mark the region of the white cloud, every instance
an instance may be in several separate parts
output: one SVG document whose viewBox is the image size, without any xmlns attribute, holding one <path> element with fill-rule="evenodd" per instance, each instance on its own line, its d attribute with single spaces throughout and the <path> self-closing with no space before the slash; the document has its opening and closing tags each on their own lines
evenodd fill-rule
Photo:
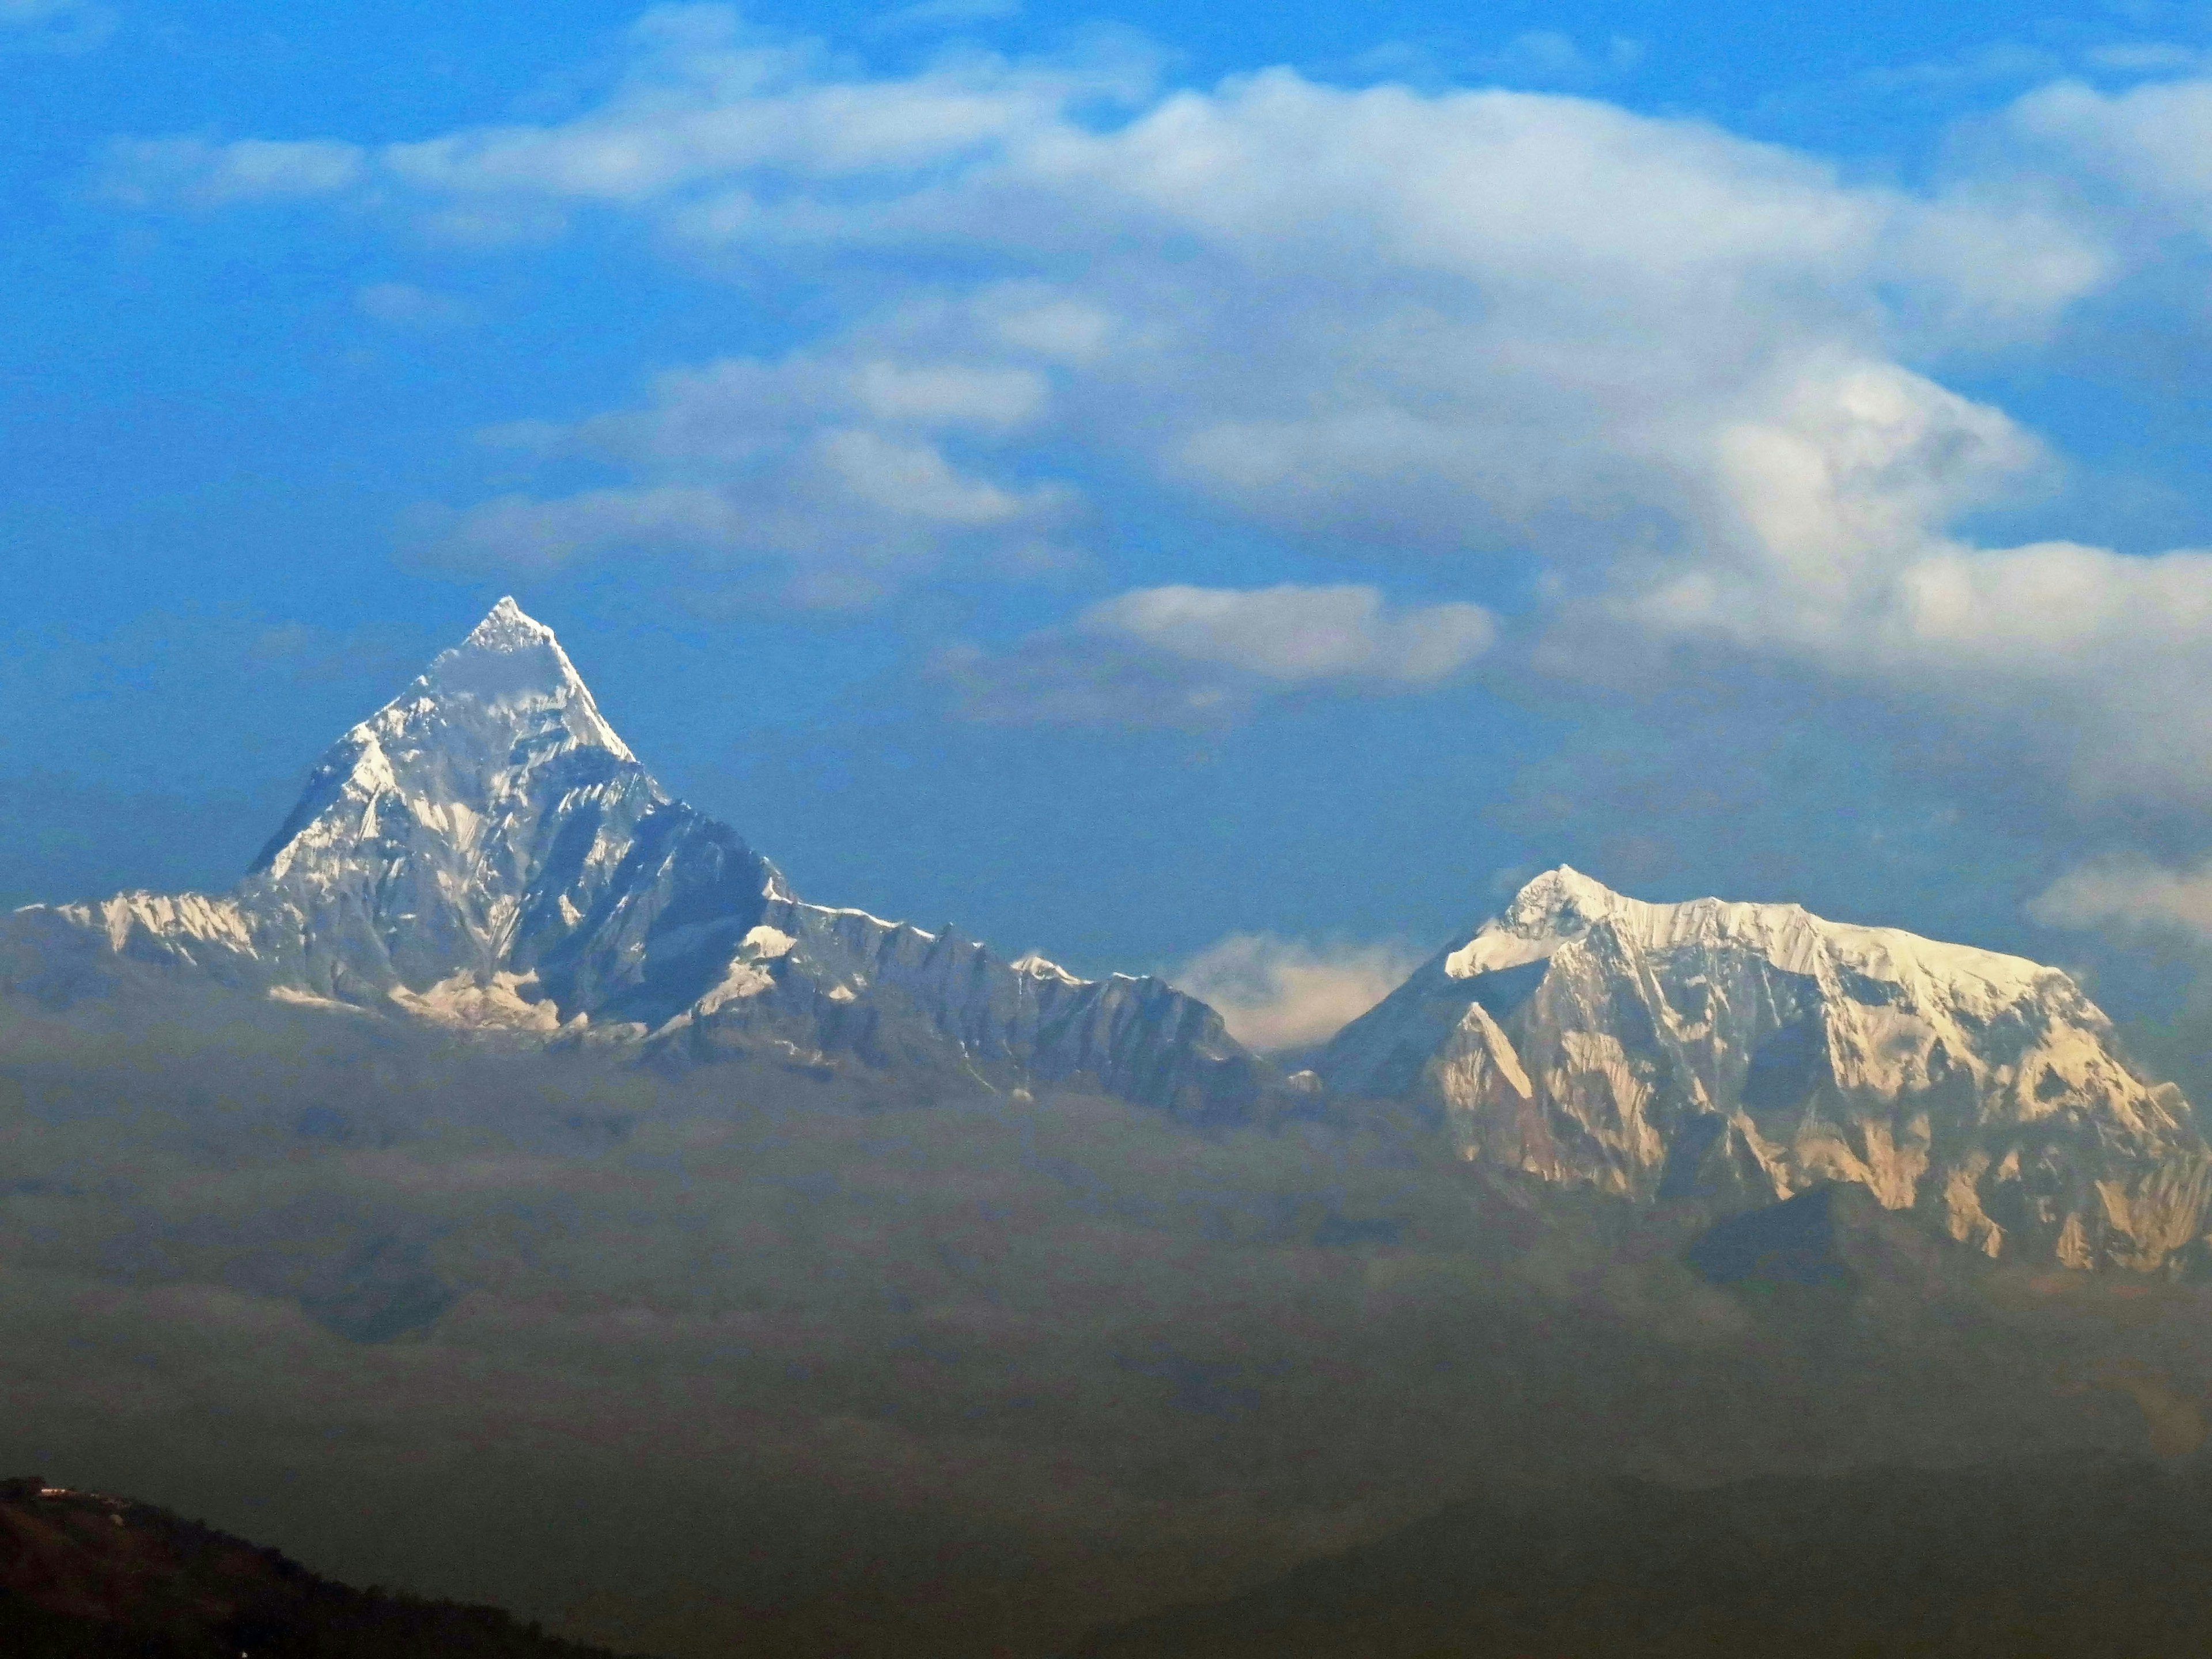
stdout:
<svg viewBox="0 0 2212 1659">
<path fill-rule="evenodd" d="M 368 180 L 371 173 L 368 156 L 359 147 L 336 140 L 275 141 L 251 139 L 220 144 L 192 137 L 118 140 L 108 148 L 104 176 L 106 192 L 118 199 L 145 205 L 173 199 L 198 208 L 216 208 L 246 203 L 309 199 L 337 195 Z"/>
<path fill-rule="evenodd" d="M 988 446 L 1036 419 L 1050 401 L 1048 382 L 1029 369 L 951 362 L 904 362 L 880 351 L 830 358 L 796 356 L 774 364 L 738 358 L 659 376 L 646 407 L 603 415 L 570 427 L 534 422 L 492 430 L 486 438 L 556 461 L 570 455 L 620 465 L 638 477 L 635 484 L 569 493 L 508 495 L 453 514 L 439 538 L 438 557 L 467 568 L 529 571 L 611 556 L 673 556 L 713 573 L 763 568 L 781 574 L 787 597 L 812 605 L 854 605 L 951 561 L 1003 569 L 1051 564 L 1059 557 L 1052 537 L 1076 505 L 1066 485 L 995 478 L 952 458 L 951 445 Z"/>
<path fill-rule="evenodd" d="M 1498 51 L 1477 57 L 1468 65 L 1476 75 L 1506 84 L 1580 87 L 1633 70 L 1644 56 L 1640 44 L 1624 36 L 1612 36 L 1600 51 L 1588 51 L 1571 36 L 1555 30 L 1532 30 L 1517 34 Z"/>
<path fill-rule="evenodd" d="M 1542 598 L 1559 671 L 1620 672 L 1642 646 L 1683 643 L 1830 675 L 2014 738 L 2087 800 L 2212 799 L 2212 701 L 2203 694 L 2212 587 L 2203 554 L 2136 557 L 2059 540 L 1985 548 L 1956 526 L 2046 487 L 2057 465 L 2031 433 L 1937 379 L 1946 351 L 2035 343 L 2071 305 L 2121 279 L 2142 237 L 2118 222 L 2147 202 L 2179 222 L 2211 224 L 2212 82 L 2046 87 L 1995 120 L 1945 183 L 1919 191 L 1848 181 L 1816 157 L 1587 99 L 1492 90 L 1339 89 L 1279 69 L 1161 94 L 1139 60 L 1028 61 L 963 52 L 904 75 L 871 75 L 814 46 L 748 34 L 724 7 L 650 11 L 613 91 L 571 120 L 477 127 L 398 144 L 153 139 L 117 151 L 128 188 L 204 204 L 344 191 L 436 226 L 556 228 L 576 210 L 626 216 L 687 257 L 804 275 L 830 320 L 809 348 L 775 362 L 731 359 L 663 377 L 647 402 L 550 432 L 551 460 L 580 454 L 626 475 L 611 488 L 543 488 L 462 511 L 451 547 L 481 562 L 662 554 L 787 569 L 794 592 L 854 599 L 945 568 L 1024 568 L 1052 558 L 1073 523 L 1068 456 L 1331 557 L 1441 561 L 1474 592 L 1509 580 Z M 945 670 L 981 713 L 1095 719 L 1118 696 L 1161 719 L 1216 720 L 1284 685 L 1411 686 L 1455 669 L 1486 637 L 1474 617 L 1349 621 L 1287 628 L 1265 608 L 1321 603 L 1170 587 L 1121 598 L 999 659 L 954 655 Z M 917 291 L 916 264 L 951 251 L 939 287 Z"/>
<path fill-rule="evenodd" d="M 2212 56 L 2201 46 L 2148 40 L 2115 43 L 2091 49 L 2086 55 L 2088 64 L 2100 70 L 2126 75 L 2165 76 L 2183 74 L 2202 74 L 2212 61 Z"/>
<path fill-rule="evenodd" d="M 1503 93 L 1340 92 L 1278 70 L 1156 100 L 1128 124 L 1097 131 L 1074 112 L 1116 76 L 967 58 L 901 80 L 842 75 L 805 48 L 746 46 L 697 9 L 641 26 L 634 70 L 604 106 L 561 126 L 481 129 L 376 152 L 377 178 L 432 214 L 617 205 L 677 238 L 749 250 L 960 246 L 981 279 L 931 303 L 904 294 L 857 314 L 830 355 L 856 360 L 886 335 L 908 356 L 957 355 L 959 386 L 883 378 L 865 418 L 907 420 L 915 395 L 989 396 L 1002 428 L 1042 412 L 1047 369 L 1055 431 L 1296 537 L 1460 557 L 1530 550 L 1601 585 L 1624 550 L 1704 537 L 1728 520 L 1723 434 L 1786 417 L 1803 378 L 1843 361 L 1881 372 L 1880 285 L 1906 267 L 1930 305 L 2017 313 L 2024 289 L 2046 310 L 2099 273 L 2051 225 L 1838 185 L 1819 164 L 1691 122 L 1655 120 L 1586 100 Z M 188 187 L 206 199 L 287 176 L 267 158 L 192 151 L 206 163 Z M 305 147 L 301 172 L 337 178 L 350 153 Z M 645 417 L 681 428 L 690 416 L 670 409 Z M 2056 274 L 2022 284 L 2022 265 Z"/>
<path fill-rule="evenodd" d="M 653 209 L 711 196 L 715 214 L 740 214 L 747 189 L 799 190 L 857 180 L 912 180 L 945 166 L 995 154 L 1010 140 L 1048 126 L 1070 102 L 1138 94 L 1150 81 L 1146 64 L 1100 62 L 1078 70 L 965 54 L 904 78 L 854 77 L 814 42 L 772 42 L 743 27 L 734 7 L 666 4 L 647 10 L 631 30 L 629 67 L 602 106 L 564 124 L 481 126 L 426 139 L 368 147 L 328 141 L 214 143 L 186 137 L 125 141 L 113 147 L 110 171 L 118 191 L 148 202 L 173 198 L 197 206 L 259 198 L 284 198 L 375 184 L 465 205 L 490 201 Z"/>
<path fill-rule="evenodd" d="M 1303 1047 L 1324 1041 L 1395 989 L 1419 965 L 1419 955 L 1396 945 L 1346 945 L 1316 946 L 1267 934 L 1239 933 L 1224 938 L 1168 974 L 1170 983 L 1217 1008 L 1237 1040 L 1261 1052 Z"/>
<path fill-rule="evenodd" d="M 1127 592 L 1087 608 L 1071 627 L 1045 630 L 994 656 L 972 648 L 945 653 L 938 673 L 957 687 L 969 714 L 994 722 L 1119 726 L 1218 727 L 1245 717 L 1268 696 L 1303 687 L 1329 687 L 1389 694 L 1427 690 L 1461 672 L 1489 649 L 1497 636 L 1497 621 L 1485 607 L 1462 603 L 1395 608 L 1372 586 L 1283 585 L 1262 589 L 1222 589 L 1177 585 Z"/>
<path fill-rule="evenodd" d="M 2146 205 L 2160 204 L 2188 219 L 2200 233 L 2212 232 L 2212 164 L 2204 148 L 2212 137 L 2212 80 L 2186 79 L 2154 82 L 2119 91 L 2103 91 L 2078 81 L 2060 81 L 2025 95 L 2008 111 L 2003 121 L 2010 137 L 2026 143 L 2044 161 L 2100 185 L 2101 205 L 2120 216 L 2140 215 Z"/>
<path fill-rule="evenodd" d="M 744 536 L 744 524 L 735 505 L 717 491 L 697 488 L 663 487 L 591 490 L 548 501 L 515 494 L 484 501 L 460 517 L 444 538 L 445 556 L 465 568 L 520 572 L 554 569 L 585 558 L 611 553 L 678 550 L 710 551 L 737 545 Z"/>
<path fill-rule="evenodd" d="M 2212 939 L 2212 861 L 2185 871 L 2166 869 L 2139 858 L 2127 858 L 2083 867 L 2062 878 L 2030 905 L 2031 915 L 2046 925 L 2081 929 L 2098 928 L 2121 933 L 2166 932 Z"/>
<path fill-rule="evenodd" d="M 1918 698 L 1985 727 L 1994 723 L 2087 804 L 2203 802 L 2212 790 L 2212 555 L 2186 550 L 2147 557 L 2063 542 L 1978 548 L 1942 533 L 1943 522 L 1963 509 L 2001 495 L 2008 479 L 2039 465 L 2039 448 L 2001 415 L 1900 371 L 1858 368 L 1826 385 L 1808 384 L 1790 417 L 1723 434 L 1721 473 L 1741 530 L 1607 603 L 1646 637 L 1723 641 L 1752 654 L 1811 665 L 1899 697 Z"/>
<path fill-rule="evenodd" d="M 1392 611 L 1371 586 L 1282 586 L 1246 591 L 1178 585 L 1133 591 L 1094 605 L 1083 614 L 1075 627 L 1094 638 L 1127 642 L 1187 661 L 1231 669 L 1285 684 L 1356 678 L 1425 686 L 1451 677 L 1486 650 L 1496 638 L 1496 620 L 1484 607 L 1460 602 Z"/>
</svg>

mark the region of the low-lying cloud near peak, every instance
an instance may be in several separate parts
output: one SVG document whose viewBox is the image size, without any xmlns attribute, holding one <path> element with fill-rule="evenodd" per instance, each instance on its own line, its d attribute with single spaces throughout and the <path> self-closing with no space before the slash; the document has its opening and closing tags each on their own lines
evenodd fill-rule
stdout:
<svg viewBox="0 0 2212 1659">
<path fill-rule="evenodd" d="M 1237 1038 L 1262 1053 L 1300 1048 L 1325 1041 L 1403 982 L 1419 963 L 1419 954 L 1400 944 L 1310 945 L 1261 933 L 1228 935 L 1167 975 L 1176 986 L 1216 1007 Z"/>
<path fill-rule="evenodd" d="M 2167 869 L 2141 857 L 2125 857 L 2083 866 L 2061 878 L 2031 903 L 2031 915 L 2048 926 L 2101 930 L 2120 933 L 2167 933 L 2212 943 L 2212 862 L 2184 870 Z"/>
</svg>

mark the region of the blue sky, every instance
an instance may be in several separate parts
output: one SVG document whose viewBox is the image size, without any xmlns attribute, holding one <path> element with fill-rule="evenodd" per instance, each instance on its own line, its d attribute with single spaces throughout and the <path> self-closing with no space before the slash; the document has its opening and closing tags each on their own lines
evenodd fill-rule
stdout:
<svg viewBox="0 0 2212 1659">
<path fill-rule="evenodd" d="M 1231 1000 L 1333 1008 L 1493 905 L 1517 873 L 1565 859 L 1637 893 L 1775 897 L 2080 964 L 2123 1013 L 2182 1007 L 2212 915 L 2212 561 L 2203 394 L 2212 343 L 2212 16 L 2194 6 L 1862 8 L 1017 5 L 253 9 L 0 0 L 0 535 L 7 584 L 0 897 L 233 880 L 323 746 L 507 591 L 557 628 L 617 726 L 673 788 L 737 823 L 808 892 L 1101 967 L 1169 967 Z"/>
</svg>

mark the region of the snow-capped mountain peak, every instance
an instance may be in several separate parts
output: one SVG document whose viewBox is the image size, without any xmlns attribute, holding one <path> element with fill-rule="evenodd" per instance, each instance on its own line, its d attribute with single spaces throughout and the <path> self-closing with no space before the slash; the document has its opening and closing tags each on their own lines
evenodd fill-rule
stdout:
<svg viewBox="0 0 2212 1659">
<path fill-rule="evenodd" d="M 440 654 L 409 692 L 436 701 L 467 699 L 538 718 L 544 727 L 557 726 L 575 744 L 603 748 L 625 762 L 635 757 L 609 724 L 551 629 L 524 613 L 511 596 L 501 599 L 460 644 Z M 404 693 L 374 720 L 409 702 Z"/>
<path fill-rule="evenodd" d="M 526 881 L 533 850 L 526 845 L 553 794 L 568 788 L 599 787 L 637 767 L 634 755 L 610 726 L 555 635 L 507 597 L 459 645 L 442 653 L 401 695 L 349 730 L 325 755 L 286 823 L 257 860 L 253 871 L 273 880 L 328 884 L 358 856 L 387 862 L 399 842 L 416 852 L 441 842 L 451 875 L 465 884 L 488 879 L 504 888 Z M 629 781 L 655 799 L 659 793 L 642 774 Z"/>
<path fill-rule="evenodd" d="M 1753 951 L 1790 973 L 1812 975 L 1823 967 L 1965 999 L 1984 1009 L 2016 999 L 2047 980 L 2065 980 L 2060 971 L 2026 959 L 1968 946 L 1931 940 L 1899 929 L 1834 922 L 1814 915 L 1796 903 L 1733 902 L 1705 897 L 1676 903 L 1652 903 L 1623 895 L 1564 865 L 1530 879 L 1500 913 L 1442 959 L 1443 973 L 1459 980 L 1546 958 L 1603 925 L 1645 951 L 1697 945 Z"/>
<path fill-rule="evenodd" d="M 729 829 L 665 795 L 614 731 L 551 630 L 504 598 L 469 635 L 325 754 L 291 814 L 237 890 L 221 897 L 127 893 L 98 904 L 35 907 L 12 924 L 64 952 L 127 958 L 201 974 L 295 1005 L 371 1008 L 529 1037 L 635 1044 L 701 1057 L 754 1052 L 817 1066 L 836 1055 L 950 1073 L 966 1083 L 1011 1089 L 1080 1078 L 1115 1093 L 1208 1115 L 1247 1109 L 1265 1085 L 1266 1070 L 1228 1036 L 1215 1012 L 1152 979 L 1082 980 L 1036 955 L 1006 963 L 977 942 L 799 900 L 774 866 Z"/>
<path fill-rule="evenodd" d="M 1440 953 L 1333 1041 L 1316 1069 L 1339 1092 L 1415 1101 L 1438 1113 L 1467 1158 L 1645 1200 L 1672 1195 L 1767 1202 L 1826 1179 L 1867 1186 L 1886 1206 L 1923 1208 L 1954 1236 L 1993 1255 L 2025 1241 L 2074 1265 L 2156 1266 L 2195 1241 L 2212 1190 L 2212 1163 L 2179 1091 L 2141 1079 L 2113 1053 L 2112 1024 L 2063 972 L 2014 957 L 1814 916 L 1796 904 L 1637 901 L 1563 866 L 1530 880 L 1497 916 Z"/>
</svg>

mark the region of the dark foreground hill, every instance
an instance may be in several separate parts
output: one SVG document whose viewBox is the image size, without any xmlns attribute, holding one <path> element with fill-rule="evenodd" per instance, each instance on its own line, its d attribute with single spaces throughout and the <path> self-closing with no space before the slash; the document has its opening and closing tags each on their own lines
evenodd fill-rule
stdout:
<svg viewBox="0 0 2212 1659">
<path fill-rule="evenodd" d="M 1562 1659 L 1790 1655 L 1793 1659 L 1927 1656 L 1952 1659 L 2021 1659 L 2094 1653 L 2106 1659 L 2152 1659 L 2212 1653 L 2212 1466 L 2087 1455 L 1954 1470 L 1872 1469 L 1824 1479 L 1762 1480 L 1691 1492 L 1626 1479 L 1581 1494 L 1465 1503 L 1376 1542 L 1308 1565 L 1235 1599 L 1163 1613 L 1100 1633 L 1078 1649 L 1080 1659 Z"/>
<path fill-rule="evenodd" d="M 320 1578 L 283 1556 L 155 1508 L 122 1499 L 50 1486 L 33 1478 L 0 1481 L 0 1650 L 14 1659 L 615 1659 L 608 1651 L 550 1638 L 495 1609 L 359 1590 Z"/>
</svg>

